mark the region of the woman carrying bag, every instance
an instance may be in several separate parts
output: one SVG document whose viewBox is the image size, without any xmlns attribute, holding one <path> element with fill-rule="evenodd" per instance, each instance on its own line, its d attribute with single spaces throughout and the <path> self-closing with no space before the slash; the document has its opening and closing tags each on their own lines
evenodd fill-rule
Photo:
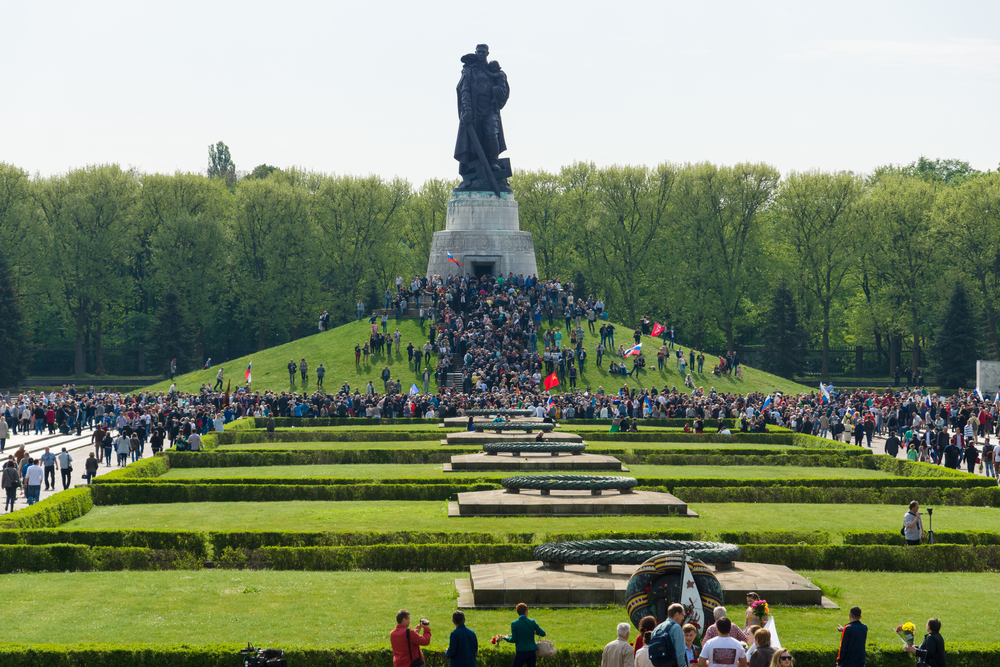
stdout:
<svg viewBox="0 0 1000 667">
<path fill-rule="evenodd" d="M 536 667 L 536 652 L 540 648 L 534 640 L 535 634 L 543 638 L 546 634 L 535 621 L 527 617 L 527 604 L 520 603 L 515 607 L 519 618 L 511 623 L 511 634 L 503 639 L 508 642 L 515 644 L 515 655 L 511 667 L 518 667 L 525 666 Z"/>
<path fill-rule="evenodd" d="M 14 506 L 17 490 L 21 484 L 16 465 L 14 462 L 9 461 L 5 464 L 0 481 L 0 485 L 6 492 L 5 511 L 14 511 Z"/>
</svg>

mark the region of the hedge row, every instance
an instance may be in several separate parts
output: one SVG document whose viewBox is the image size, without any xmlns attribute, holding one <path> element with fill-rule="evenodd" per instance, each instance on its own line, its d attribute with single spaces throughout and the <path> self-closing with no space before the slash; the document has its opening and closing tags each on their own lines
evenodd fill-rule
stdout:
<svg viewBox="0 0 1000 667">
<path fill-rule="evenodd" d="M 0 644 L 0 661 L 21 667 L 195 667 L 231 667 L 239 662 L 237 658 L 242 644 L 223 645 L 59 644 Z M 284 650 L 289 665 L 316 667 L 392 667 L 392 655 L 388 647 L 362 648 L 346 646 L 308 647 L 274 645 Z M 989 644 L 947 641 L 948 667 L 993 667 L 1000 657 L 1000 643 Z M 557 654 L 540 662 L 548 667 L 575 667 L 601 664 L 602 647 L 563 645 L 556 638 Z M 790 644 L 786 647 L 794 656 L 796 664 L 806 666 L 835 664 L 837 652 L 836 642 L 824 644 Z M 868 644 L 866 667 L 914 667 L 913 657 L 902 651 L 899 644 L 887 645 Z M 477 661 L 478 667 L 510 667 L 514 647 L 505 645 L 498 649 L 490 646 L 488 634 L 483 628 L 473 627 L 479 634 L 479 651 Z M 435 640 L 432 647 L 421 649 L 428 667 L 448 667 L 450 660 L 444 656 L 445 641 Z M 442 623 L 445 619 L 431 619 L 436 623 Z"/>
<path fill-rule="evenodd" d="M 72 544 L 52 544 L 48 545 L 0 545 L 0 573 L 25 572 L 107 571 L 176 569 L 178 561 L 187 562 L 188 556 L 180 552 L 138 548 L 94 547 Z"/>
<path fill-rule="evenodd" d="M 77 530 L 38 529 L 17 531 L 0 531 L 0 544 L 11 545 L 46 545 L 64 543 L 96 547 L 137 548 L 160 550 L 185 551 L 199 557 L 208 557 L 208 539 L 205 533 L 194 531 L 182 531 L 118 530 Z"/>
<path fill-rule="evenodd" d="M 793 445 L 793 433 L 741 433 L 737 432 L 730 435 L 723 435 L 715 433 L 668 433 L 652 431 L 641 431 L 637 433 L 586 432 L 582 434 L 586 440 L 595 442 L 603 441 L 685 443 L 690 442 L 726 444 L 754 444 Z"/>
<path fill-rule="evenodd" d="M 302 485 L 307 486 L 316 485 L 320 486 L 339 485 L 370 485 L 374 484 L 391 485 L 447 485 L 458 486 L 480 484 L 493 484 L 506 475 L 502 473 L 497 473 L 490 477 L 451 477 L 391 478 L 366 478 L 332 477 L 301 478 L 261 477 L 174 478 L 157 480 L 156 484 L 169 484 L 196 485 L 200 484 L 219 485 L 286 485 L 291 486 Z M 150 480 L 144 479 L 118 480 L 114 485 L 148 484 Z"/>
<path fill-rule="evenodd" d="M 251 551 L 230 550 L 222 553 L 222 567 L 247 567 L 254 569 L 317 571 L 340 571 L 361 570 L 453 572 L 466 570 L 470 565 L 486 563 L 532 561 L 533 546 L 529 544 L 426 544 L 416 545 L 394 544 L 384 545 L 329 547 L 265 547 Z M 220 555 L 216 553 L 216 563 L 220 562 Z"/>
<path fill-rule="evenodd" d="M 965 489 L 943 489 L 923 487 L 883 488 L 829 488 L 794 486 L 751 487 L 747 486 L 720 488 L 687 486 L 674 488 L 672 493 L 688 503 L 776 503 L 841 504 L 889 504 L 906 506 L 912 499 L 924 504 L 963 506 L 1000 507 L 1000 487 Z M 668 491 L 663 487 L 636 487 L 651 491 Z"/>
<path fill-rule="evenodd" d="M 450 462 L 451 456 L 472 453 L 478 448 L 457 449 L 453 448 L 429 450 L 288 450 L 284 451 L 260 450 L 200 452 L 169 452 L 170 467 L 177 468 L 265 467 L 274 466 L 338 464 L 421 464 Z"/>
<path fill-rule="evenodd" d="M 535 533 L 444 532 L 440 531 L 342 532 L 256 531 L 214 531 L 205 535 L 212 545 L 214 553 L 218 554 L 227 549 L 252 550 L 267 547 L 328 547 L 390 545 L 442 544 L 533 544 Z"/>
<path fill-rule="evenodd" d="M 936 544 L 1000 545 L 1000 533 L 984 531 L 935 531 L 934 536 Z M 843 531 L 844 543 L 850 545 L 905 545 L 905 538 L 897 531 Z"/>
<path fill-rule="evenodd" d="M 394 418 L 390 419 L 380 418 L 314 418 L 276 417 L 274 420 L 276 428 L 350 426 L 391 425 L 436 424 L 442 423 L 442 419 L 410 418 Z M 251 424 L 250 428 L 263 429 L 267 428 L 268 418 L 264 417 L 255 417 L 247 420 Z"/>
<path fill-rule="evenodd" d="M 742 545 L 741 549 L 744 561 L 779 564 L 795 569 L 907 572 L 983 572 L 1000 570 L 1000 545 L 935 544 L 922 546 L 860 545 Z"/>
<path fill-rule="evenodd" d="M 89 511 L 94 505 L 90 488 L 80 488 L 67 490 L 51 496 L 29 507 L 4 516 L 0 520 L 0 531 L 10 529 L 20 529 L 51 528 L 81 517 Z"/>
<path fill-rule="evenodd" d="M 140 460 L 118 469 L 95 478 L 93 483 L 115 482 L 139 480 L 141 481 L 162 476 L 168 472 L 170 467 L 169 458 L 163 454 Z"/>
<path fill-rule="evenodd" d="M 322 486 L 300 485 L 188 484 L 106 484 L 92 486 L 93 502 L 97 505 L 123 505 L 161 503 L 218 502 L 320 501 L 445 501 L 454 498 L 458 492 L 494 490 L 502 487 L 498 484 L 454 485 L 450 484 L 367 484 Z"/>
<path fill-rule="evenodd" d="M 293 430 L 270 433 L 263 431 L 241 431 L 216 433 L 215 437 L 219 445 L 250 444 L 269 442 L 346 442 L 417 441 L 436 440 L 446 433 L 455 431 L 455 429 L 440 429 L 442 430 L 410 431 L 373 431 L 369 430 L 349 431 L 315 431 Z"/>
<path fill-rule="evenodd" d="M 799 544 L 824 545 L 832 543 L 830 533 L 825 531 L 725 531 L 719 533 L 718 540 L 722 542 L 744 545 L 756 545 L 760 544 L 773 545 L 790 545 Z"/>
</svg>

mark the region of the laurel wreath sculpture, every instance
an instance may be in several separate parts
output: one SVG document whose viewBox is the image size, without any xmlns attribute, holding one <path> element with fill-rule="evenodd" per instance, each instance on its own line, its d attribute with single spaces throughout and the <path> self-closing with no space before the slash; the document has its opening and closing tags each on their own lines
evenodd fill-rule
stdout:
<svg viewBox="0 0 1000 667">
<path fill-rule="evenodd" d="M 552 491 L 590 490 L 593 495 L 600 495 L 603 490 L 617 490 L 621 493 L 631 493 L 633 488 L 639 484 L 635 478 L 618 476 L 553 475 L 532 475 L 530 476 L 515 476 L 502 479 L 500 484 L 510 493 L 518 493 L 521 489 L 540 490 L 543 495 L 548 495 Z"/>
<path fill-rule="evenodd" d="M 534 416 L 535 411 L 531 410 L 523 409 L 501 408 L 503 409 L 474 409 L 466 410 L 465 414 L 468 416 L 478 416 L 501 415 L 505 417 L 512 416 Z"/>
<path fill-rule="evenodd" d="M 586 448 L 586 443 L 558 443 L 529 441 L 531 442 L 517 442 L 485 443 L 482 450 L 489 455 L 495 455 L 500 452 L 511 453 L 518 457 L 522 452 L 529 453 L 551 453 L 554 457 L 561 453 L 570 453 L 576 455 L 581 454 Z"/>
<path fill-rule="evenodd" d="M 539 421 L 535 422 L 512 421 L 510 422 L 485 422 L 475 421 L 472 426 L 478 431 L 493 431 L 516 430 L 530 432 L 537 430 L 547 431 L 553 429 L 555 425 L 552 423 Z"/>
<path fill-rule="evenodd" d="M 729 563 L 740 558 L 741 552 L 738 546 L 726 543 L 699 541 L 667 540 L 605 539 L 601 540 L 572 541 L 544 544 L 534 547 L 533 558 L 548 563 L 566 565 L 638 565 L 658 556 L 667 554 L 676 555 L 687 553 L 689 557 L 708 563 Z"/>
</svg>

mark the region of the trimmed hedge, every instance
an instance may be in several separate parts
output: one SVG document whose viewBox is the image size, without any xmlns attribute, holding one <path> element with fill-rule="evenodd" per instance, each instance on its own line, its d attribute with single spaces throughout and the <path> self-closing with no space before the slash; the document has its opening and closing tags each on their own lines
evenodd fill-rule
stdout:
<svg viewBox="0 0 1000 667">
<path fill-rule="evenodd" d="M 171 468 L 256 467 L 332 464 L 421 464 L 450 462 L 452 455 L 469 454 L 479 448 L 455 449 L 451 447 L 431 450 L 288 450 L 284 451 L 260 450 L 197 452 L 168 452 Z"/>
<path fill-rule="evenodd" d="M 175 562 L 184 555 L 180 552 L 135 548 L 95 547 L 71 544 L 51 544 L 47 545 L 0 545 L 0 573 L 28 572 L 103 571 L 148 570 L 175 569 Z"/>
<path fill-rule="evenodd" d="M 994 545 L 977 546 L 956 544 L 940 544 L 920 546 L 861 545 L 759 545 L 749 544 L 741 546 L 744 560 L 750 562 L 772 563 L 781 564 L 794 569 L 911 572 L 983 572 L 1000 570 L 1000 546 Z"/>
<path fill-rule="evenodd" d="M 269 442 L 368 442 L 391 441 L 419 441 L 438 440 L 442 435 L 451 432 L 461 431 L 463 429 L 441 429 L 430 431 L 339 431 L 335 432 L 294 430 L 269 433 L 265 431 L 242 431 L 215 433 L 215 438 L 219 445 L 244 444 L 251 444 Z"/>
<path fill-rule="evenodd" d="M 275 428 L 310 427 L 352 426 L 387 425 L 442 424 L 442 419 L 410 418 L 394 418 L 390 419 L 382 418 L 310 418 L 288 417 L 274 417 Z M 249 418 L 250 428 L 263 429 L 267 427 L 268 418 L 264 417 Z"/>
<path fill-rule="evenodd" d="M 491 477 L 451 477 L 401 478 L 351 478 L 347 477 L 309 478 L 253 477 L 183 478 L 159 479 L 156 484 L 174 484 L 247 485 L 286 485 L 293 486 L 302 485 L 306 486 L 317 485 L 370 485 L 374 484 L 389 485 L 451 485 L 455 486 L 497 483 L 505 474 L 497 473 Z M 117 481 L 116 485 L 139 484 L 149 484 L 147 479 L 130 479 Z"/>
<path fill-rule="evenodd" d="M 758 444 L 793 445 L 793 433 L 734 433 L 728 436 L 715 433 L 667 433 L 650 431 L 634 433 L 586 432 L 581 434 L 589 441 L 658 442 L 672 443 L 677 442 L 703 442 L 723 444 Z"/>
<path fill-rule="evenodd" d="M 718 541 L 740 545 L 755 545 L 759 544 L 776 545 L 790 545 L 799 544 L 824 545 L 832 543 L 830 533 L 825 531 L 739 531 L 735 532 L 721 532 L 718 536 Z"/>
<path fill-rule="evenodd" d="M 124 467 L 94 478 L 93 484 L 112 482 L 143 480 L 159 477 L 168 472 L 170 467 L 169 458 L 161 453 L 153 457 L 139 460 Z"/>
<path fill-rule="evenodd" d="M 486 563 L 529 561 L 533 559 L 533 544 L 427 544 L 415 545 L 393 544 L 381 545 L 331 547 L 266 547 L 244 553 L 246 561 L 232 560 L 226 565 L 238 567 L 243 564 L 254 569 L 321 571 L 369 570 L 400 571 L 433 571 L 438 572 L 463 571 L 471 565 Z"/>
<path fill-rule="evenodd" d="M 689 419 L 685 418 L 665 418 L 661 419 L 642 419 L 637 422 L 642 426 L 653 427 L 671 427 L 682 428 L 686 425 L 693 425 L 694 418 Z M 576 418 L 557 420 L 559 424 L 574 425 L 606 425 L 610 426 L 613 422 L 613 419 L 585 419 Z M 739 424 L 737 419 L 729 418 L 724 418 L 722 421 L 727 428 L 738 428 Z M 706 425 L 715 428 L 717 425 L 717 420 L 709 417 L 704 420 Z"/>
<path fill-rule="evenodd" d="M 241 645 L 192 645 L 182 644 L 160 645 L 126 644 L 0 644 L 0 658 L 4 663 L 24 667 L 177 667 L 231 667 L 236 664 Z M 387 646 L 376 648 L 359 648 L 347 646 L 308 647 L 275 645 L 284 649 L 289 665 L 316 667 L 392 667 L 392 655 Z M 988 644 L 947 641 L 948 667 L 993 667 L 1000 656 L 1000 643 Z M 543 662 L 548 667 L 575 667 L 601 664 L 602 647 L 557 644 L 558 653 Z M 803 644 L 787 645 L 799 666 L 834 665 L 837 653 L 836 644 Z M 866 667 L 913 667 L 914 659 L 897 645 L 880 645 L 868 644 Z M 480 633 L 480 648 L 477 660 L 478 667 L 510 667 L 514 647 L 506 646 L 499 649 L 490 646 L 482 629 L 477 627 Z M 434 647 L 421 650 L 429 667 L 448 667 L 449 659 L 444 656 L 444 644 L 435 641 Z"/>
<path fill-rule="evenodd" d="M 831 488 L 796 486 L 742 486 L 725 488 L 678 486 L 673 489 L 672 493 L 688 503 L 810 503 L 827 504 L 892 504 L 904 506 L 914 499 L 923 504 L 992 507 L 1000 506 L 1000 487 L 967 489 L 918 487 L 884 488 L 860 487 L 841 487 Z M 636 487 L 643 490 L 671 492 L 664 487 Z"/>
<path fill-rule="evenodd" d="M 51 528 L 81 517 L 93 508 L 94 504 L 90 488 L 79 488 L 66 490 L 51 496 L 31 506 L 3 516 L 0 520 L 0 530 L 19 529 Z"/>
<path fill-rule="evenodd" d="M 95 505 L 124 505 L 157 503 L 224 502 L 315 501 L 372 501 L 385 500 L 408 501 L 448 501 L 461 492 L 501 489 L 500 484 L 453 485 L 449 484 L 368 484 L 321 486 L 307 485 L 182 484 L 97 484 L 92 489 Z"/>
<path fill-rule="evenodd" d="M 215 554 L 219 554 L 226 549 L 252 550 L 267 547 L 334 547 L 349 546 L 439 544 L 532 544 L 535 537 L 534 533 L 446 532 L 403 531 L 381 532 L 310 532 L 288 531 L 214 531 L 207 534 Z"/>
<path fill-rule="evenodd" d="M 985 531 L 934 531 L 935 544 L 1000 545 L 1000 533 Z M 850 545 L 890 545 L 901 546 L 905 545 L 905 538 L 897 531 L 843 531 L 844 543 Z"/>
<path fill-rule="evenodd" d="M 541 542 L 556 542 L 610 539 L 662 539 L 700 541 L 709 539 L 709 534 L 702 531 L 668 530 L 664 531 L 647 531 L 596 531 L 565 533 L 552 532 L 539 536 Z"/>
<path fill-rule="evenodd" d="M 208 537 L 206 533 L 194 531 L 104 530 L 75 530 L 39 529 L 18 531 L 0 531 L 0 544 L 11 545 L 45 545 L 65 543 L 95 547 L 140 548 L 159 550 L 184 551 L 199 557 L 207 557 Z"/>
</svg>

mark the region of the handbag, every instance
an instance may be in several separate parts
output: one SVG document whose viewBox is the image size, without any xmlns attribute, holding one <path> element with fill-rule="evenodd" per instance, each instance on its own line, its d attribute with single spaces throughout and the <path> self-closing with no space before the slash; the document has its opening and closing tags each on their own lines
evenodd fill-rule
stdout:
<svg viewBox="0 0 1000 667">
<path fill-rule="evenodd" d="M 537 642 L 538 648 L 536 651 L 536 657 L 550 657 L 556 655 L 557 650 L 552 641 L 548 640 L 542 640 Z"/>
<path fill-rule="evenodd" d="M 418 657 L 417 659 L 413 659 L 412 652 L 412 645 L 409 639 L 409 633 L 412 632 L 408 627 L 406 637 L 410 659 L 410 667 L 425 667 L 425 662 L 422 657 Z"/>
</svg>

